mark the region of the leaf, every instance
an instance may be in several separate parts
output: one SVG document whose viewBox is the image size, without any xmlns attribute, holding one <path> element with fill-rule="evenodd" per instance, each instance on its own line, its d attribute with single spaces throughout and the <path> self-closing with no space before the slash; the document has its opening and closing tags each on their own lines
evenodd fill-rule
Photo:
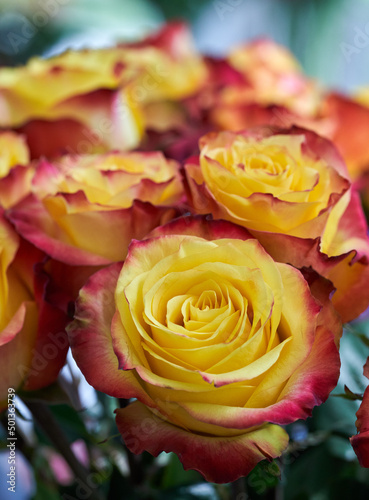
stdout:
<svg viewBox="0 0 369 500">
<path fill-rule="evenodd" d="M 197 483 L 202 479 L 200 474 L 198 472 L 191 470 L 185 471 L 179 459 L 175 453 L 170 453 L 169 461 L 165 468 L 162 480 L 161 485 L 163 489 L 169 489 L 175 487 L 191 484 Z"/>
<path fill-rule="evenodd" d="M 339 397 L 350 400 L 362 400 L 364 395 L 352 392 L 345 384 L 344 389 L 345 393 L 343 393 L 333 394 L 332 397 Z"/>
<path fill-rule="evenodd" d="M 71 405 L 71 401 L 68 395 L 61 385 L 57 381 L 47 387 L 34 391 L 19 391 L 19 396 L 24 400 L 35 401 L 42 402 L 55 405 L 62 404 L 67 404 Z"/>
<path fill-rule="evenodd" d="M 368 348 L 369 346 L 369 339 L 366 335 L 362 334 L 357 334 L 357 335 Z"/>
<path fill-rule="evenodd" d="M 37 489 L 35 494 L 32 498 L 32 500 L 60 500 L 60 497 L 58 492 L 55 488 L 48 485 L 47 485 L 39 480 L 37 482 Z"/>
<path fill-rule="evenodd" d="M 279 467 L 276 461 L 269 462 L 264 460 L 258 464 L 247 477 L 247 483 L 248 487 L 252 488 L 257 495 L 262 495 L 268 490 L 277 486 L 280 482 L 281 474 Z"/>
<path fill-rule="evenodd" d="M 50 406 L 50 409 L 66 433 L 70 443 L 81 438 L 82 438 L 89 442 L 93 441 L 93 439 L 87 431 L 85 427 L 84 423 L 81 417 L 80 412 L 78 412 L 69 406 L 64 404 L 62 405 L 56 405 Z"/>
</svg>

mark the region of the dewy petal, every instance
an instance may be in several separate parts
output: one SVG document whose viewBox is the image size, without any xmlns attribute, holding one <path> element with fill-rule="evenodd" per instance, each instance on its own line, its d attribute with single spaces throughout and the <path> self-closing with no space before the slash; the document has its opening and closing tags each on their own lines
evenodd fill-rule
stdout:
<svg viewBox="0 0 369 500">
<path fill-rule="evenodd" d="M 230 437 L 214 437 L 189 432 L 166 421 L 138 402 L 136 402 L 123 409 L 116 410 L 116 420 L 118 428 L 128 448 L 134 453 L 140 453 L 145 450 L 156 456 L 162 451 L 177 453 L 185 469 L 194 469 L 200 472 L 207 481 L 222 483 L 231 482 L 242 476 L 246 476 L 260 460 L 266 459 L 270 461 L 280 455 L 286 447 L 288 442 L 288 437 L 286 433 L 280 426 L 266 425 L 258 429 Z"/>
</svg>

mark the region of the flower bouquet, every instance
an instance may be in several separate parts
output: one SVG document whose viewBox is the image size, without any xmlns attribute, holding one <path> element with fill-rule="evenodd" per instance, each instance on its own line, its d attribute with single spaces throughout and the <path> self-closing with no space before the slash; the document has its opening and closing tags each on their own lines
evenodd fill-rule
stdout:
<svg viewBox="0 0 369 500">
<path fill-rule="evenodd" d="M 369 238 L 365 215 L 368 193 L 369 150 L 367 146 L 369 115 L 365 94 L 353 98 L 326 91 L 304 75 L 294 57 L 284 48 L 265 38 L 236 48 L 221 60 L 196 53 L 186 25 L 172 22 L 141 42 L 94 50 L 70 51 L 49 59 L 34 58 L 21 68 L 0 68 L 0 185 L 1 289 L 0 398 L 5 440 L 33 465 L 42 463 L 49 473 L 37 476 L 65 498 L 119 498 L 110 493 L 114 481 L 131 489 L 131 498 L 167 498 L 176 474 L 190 484 L 214 484 L 213 498 L 263 498 L 264 491 L 281 488 L 278 478 L 291 463 L 303 460 L 307 449 L 330 439 L 336 425 L 310 430 L 305 422 L 315 407 L 336 396 L 352 401 L 352 425 L 357 407 L 356 434 L 339 436 L 364 469 L 369 467 L 369 394 L 336 389 L 349 336 L 362 343 L 361 350 L 367 358 L 368 339 L 362 332 L 369 325 L 365 315 L 369 305 Z M 15 491 L 21 475 L 9 455 L 8 490 Z M 63 483 L 55 459 L 62 456 L 75 476 Z M 29 411 L 41 436 L 30 437 L 23 427 Z M 95 389 L 91 402 L 80 403 L 85 380 Z M 71 440 L 82 439 L 82 459 L 70 450 Z M 81 372 L 68 378 L 66 367 L 73 362 L 68 349 Z M 369 376 L 367 361 L 361 380 Z M 64 429 L 72 426 L 72 439 Z"/>
</svg>

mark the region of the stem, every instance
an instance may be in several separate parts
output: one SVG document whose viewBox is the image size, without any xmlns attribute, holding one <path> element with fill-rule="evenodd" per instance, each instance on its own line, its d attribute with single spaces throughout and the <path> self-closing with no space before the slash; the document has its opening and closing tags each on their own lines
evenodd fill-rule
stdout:
<svg viewBox="0 0 369 500">
<path fill-rule="evenodd" d="M 235 481 L 231 484 L 231 499 L 234 500 L 247 500 L 248 498 L 246 485 L 244 477 L 241 477 Z"/>
<path fill-rule="evenodd" d="M 130 472 L 130 478 L 133 485 L 138 485 L 142 484 L 144 477 L 144 472 L 142 468 L 142 463 L 141 456 L 133 454 L 128 448 L 123 441 L 123 442 L 127 456 L 127 459 Z M 120 398 L 119 401 L 120 408 L 124 408 L 129 405 L 129 400 Z"/>
<path fill-rule="evenodd" d="M 87 491 L 90 492 L 89 498 L 92 500 L 104 500 L 96 489 L 96 484 L 93 480 L 92 476 L 85 467 L 81 464 L 72 451 L 70 447 L 66 436 L 48 406 L 43 403 L 23 400 L 31 412 L 35 420 L 56 449 L 63 457 L 78 480 Z"/>
</svg>

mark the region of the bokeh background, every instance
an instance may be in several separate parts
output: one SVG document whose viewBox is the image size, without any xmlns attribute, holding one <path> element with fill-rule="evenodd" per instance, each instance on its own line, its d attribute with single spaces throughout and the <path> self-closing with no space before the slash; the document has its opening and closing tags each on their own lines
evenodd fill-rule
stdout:
<svg viewBox="0 0 369 500">
<path fill-rule="evenodd" d="M 143 36 L 157 27 L 166 20 L 176 18 L 186 19 L 191 25 L 198 49 L 204 53 L 222 55 L 236 44 L 258 37 L 270 37 L 290 48 L 297 57 L 308 75 L 337 90 L 350 91 L 369 82 L 369 0 L 0 0 L 0 64 L 15 65 L 25 62 L 32 55 L 49 55 L 70 48 L 110 45 L 119 40 L 131 40 Z"/>
<path fill-rule="evenodd" d="M 224 55 L 235 45 L 259 37 L 269 37 L 286 46 L 296 55 L 307 75 L 316 79 L 325 87 L 349 93 L 369 83 L 369 0 L 0 0 L 0 65 L 16 66 L 24 63 L 33 55 L 50 56 L 71 48 L 110 46 L 119 41 L 130 41 L 143 37 L 170 19 L 185 19 L 190 24 L 198 51 L 212 55 Z M 354 424 L 359 401 L 332 396 L 306 423 L 295 423 L 290 430 L 293 444 L 283 462 L 279 464 L 283 481 L 278 480 L 278 467 L 259 465 L 247 479 L 248 494 L 237 499 L 286 500 L 367 499 L 369 495 L 369 471 L 360 468 L 348 440 L 356 431 Z M 140 469 L 150 472 L 152 497 L 145 495 L 145 487 L 134 490 L 124 477 L 127 468 L 118 438 L 106 445 L 100 457 L 109 471 L 101 476 L 108 499 L 133 498 L 157 498 L 161 500 L 221 499 L 230 497 L 227 487 L 204 483 L 199 475 L 192 471 L 184 472 L 177 458 L 163 454 L 155 461 L 148 457 L 141 458 Z M 111 415 L 116 403 L 90 389 L 80 378 L 80 406 L 88 410 L 82 415 L 57 405 L 53 411 L 83 459 L 86 453 L 86 418 L 92 430 L 99 426 L 95 439 L 96 443 L 101 436 L 113 435 L 116 430 L 111 422 Z M 49 466 L 60 473 L 68 474 L 50 450 L 50 455 L 41 454 L 33 456 L 33 467 L 20 455 L 17 495 L 8 494 L 1 476 L 0 498 L 51 500 L 62 498 L 77 498 L 75 489 L 68 491 L 68 477 L 60 479 L 65 488 L 56 490 L 47 471 Z M 367 356 L 358 335 L 367 334 L 368 322 L 365 318 L 357 321 L 356 334 L 343 338 L 343 367 L 339 386 L 334 394 L 343 394 L 345 384 L 354 392 L 363 393 L 362 367 Z M 19 425 L 45 448 L 49 445 L 27 419 L 26 411 Z M 69 360 L 64 376 L 74 381 L 73 360 Z M 6 455 L 0 453 L 0 472 L 2 462 Z"/>
</svg>

